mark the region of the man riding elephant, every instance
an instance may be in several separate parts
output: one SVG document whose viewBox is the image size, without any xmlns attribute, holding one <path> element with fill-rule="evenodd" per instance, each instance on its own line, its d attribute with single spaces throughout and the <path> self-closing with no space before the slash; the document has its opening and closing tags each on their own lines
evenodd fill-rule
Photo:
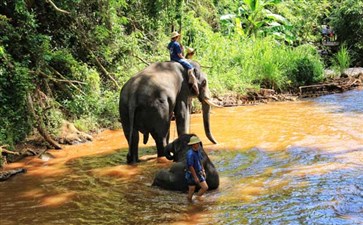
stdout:
<svg viewBox="0 0 363 225">
<path fill-rule="evenodd" d="M 188 82 L 191 84 L 194 91 L 197 96 L 199 93 L 199 88 L 198 90 L 197 80 L 194 73 L 194 67 L 189 61 L 185 59 L 183 52 L 183 46 L 179 43 L 181 35 L 178 32 L 174 31 L 171 35 L 171 40 L 167 47 L 169 51 L 170 55 L 170 60 L 173 61 L 180 63 L 182 66 L 188 70 Z"/>
</svg>

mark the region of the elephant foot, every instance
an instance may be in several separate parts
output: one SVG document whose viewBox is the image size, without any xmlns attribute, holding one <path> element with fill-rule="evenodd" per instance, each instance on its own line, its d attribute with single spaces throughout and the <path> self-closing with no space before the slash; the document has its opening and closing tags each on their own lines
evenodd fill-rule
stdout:
<svg viewBox="0 0 363 225">
<path fill-rule="evenodd" d="M 131 156 L 128 152 L 127 157 L 127 164 L 135 164 L 139 162 L 141 161 L 137 158 L 133 157 L 131 157 Z"/>
</svg>

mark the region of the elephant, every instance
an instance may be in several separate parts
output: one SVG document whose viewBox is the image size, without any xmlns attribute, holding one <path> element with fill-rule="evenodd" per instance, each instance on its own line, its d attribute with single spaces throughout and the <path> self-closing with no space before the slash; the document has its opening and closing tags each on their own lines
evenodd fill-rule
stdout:
<svg viewBox="0 0 363 225">
<path fill-rule="evenodd" d="M 186 154 L 190 147 L 188 143 L 190 139 L 194 134 L 183 134 L 171 143 L 165 147 L 165 154 L 166 158 L 175 162 L 172 166 L 169 171 L 165 169 L 160 170 L 156 175 L 153 182 L 152 186 L 158 186 L 167 190 L 182 191 L 184 192 L 188 190 L 187 182 L 185 178 L 186 164 Z M 214 165 L 204 150 L 201 142 L 202 153 L 203 157 L 202 163 L 206 173 L 206 181 L 210 190 L 217 189 L 219 185 L 219 175 Z"/>
<path fill-rule="evenodd" d="M 199 91 L 198 96 L 194 91 L 188 82 L 188 77 L 187 70 L 183 68 L 181 64 L 169 61 L 153 63 L 129 79 L 122 88 L 120 93 L 119 110 L 121 122 L 125 137 L 127 139 L 129 148 L 127 156 L 127 163 L 131 164 L 139 162 L 138 155 L 139 132 L 143 133 L 143 143 L 146 144 L 150 133 L 155 141 L 157 150 L 157 156 L 160 157 L 164 156 L 164 147 L 169 143 L 170 125 L 173 113 L 175 117 L 178 136 L 189 132 L 191 98 L 196 97 L 202 103 L 203 119 L 205 133 L 209 140 L 215 144 L 217 143 L 210 130 L 210 124 L 209 117 L 211 106 L 220 107 L 210 101 L 210 93 L 207 84 L 207 76 L 202 72 L 198 63 L 190 60 L 190 63 L 194 66 L 194 70 L 198 85 Z"/>
</svg>

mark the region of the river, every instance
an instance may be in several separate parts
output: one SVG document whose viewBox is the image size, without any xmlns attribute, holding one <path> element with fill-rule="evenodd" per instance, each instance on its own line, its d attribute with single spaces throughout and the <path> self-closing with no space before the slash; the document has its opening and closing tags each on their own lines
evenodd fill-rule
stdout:
<svg viewBox="0 0 363 225">
<path fill-rule="evenodd" d="M 211 116 L 212 133 L 219 143 L 213 146 L 204 135 L 201 114 L 192 115 L 191 124 L 191 131 L 201 137 L 205 148 L 220 174 L 221 183 L 218 190 L 207 192 L 204 202 L 187 203 L 186 193 L 168 191 L 150 186 L 157 171 L 170 166 L 170 162 L 151 160 L 144 161 L 136 165 L 126 165 L 127 144 L 121 130 L 103 132 L 97 135 L 92 143 L 69 146 L 60 151 L 53 150 L 49 152 L 56 158 L 46 161 L 33 157 L 29 157 L 20 162 L 8 165 L 6 169 L 24 167 L 29 171 L 25 174 L 18 175 L 5 182 L 0 183 L 0 225 L 25 224 L 29 225 L 70 224 L 348 224 L 363 224 L 363 90 L 356 90 L 347 92 L 294 102 L 272 103 L 260 105 L 213 109 Z M 140 155 L 145 158 L 155 154 L 154 141 L 150 139 L 148 145 L 141 145 Z M 171 139 L 176 138 L 175 127 L 172 123 Z"/>
</svg>

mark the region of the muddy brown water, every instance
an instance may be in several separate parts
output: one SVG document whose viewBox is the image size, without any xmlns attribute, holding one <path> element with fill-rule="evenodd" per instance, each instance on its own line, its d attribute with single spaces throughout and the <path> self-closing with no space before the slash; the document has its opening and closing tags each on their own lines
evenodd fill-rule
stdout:
<svg viewBox="0 0 363 225">
<path fill-rule="evenodd" d="M 272 103 L 264 105 L 217 109 L 213 109 L 211 116 L 212 131 L 219 144 L 214 145 L 209 142 L 203 132 L 201 115 L 192 115 L 191 132 L 198 134 L 202 138 L 205 147 L 220 174 L 221 184 L 218 190 L 207 193 L 204 202 L 187 203 L 185 193 L 167 191 L 151 186 L 154 175 L 159 169 L 169 167 L 170 163 L 165 160 L 148 160 L 133 166 L 124 164 L 128 146 L 121 131 L 106 131 L 98 135 L 94 142 L 67 147 L 60 151 L 49 151 L 56 158 L 45 161 L 35 158 L 27 158 L 21 162 L 8 165 L 6 169 L 24 167 L 29 171 L 25 174 L 16 176 L 5 182 L 0 183 L 0 225 L 23 224 L 216 224 L 363 224 L 363 90 L 356 90 L 340 94 L 330 95 L 298 102 Z M 148 145 L 141 145 L 140 153 L 144 159 L 156 153 L 152 139 Z M 176 133 L 173 125 L 170 138 L 175 138 Z"/>
</svg>

